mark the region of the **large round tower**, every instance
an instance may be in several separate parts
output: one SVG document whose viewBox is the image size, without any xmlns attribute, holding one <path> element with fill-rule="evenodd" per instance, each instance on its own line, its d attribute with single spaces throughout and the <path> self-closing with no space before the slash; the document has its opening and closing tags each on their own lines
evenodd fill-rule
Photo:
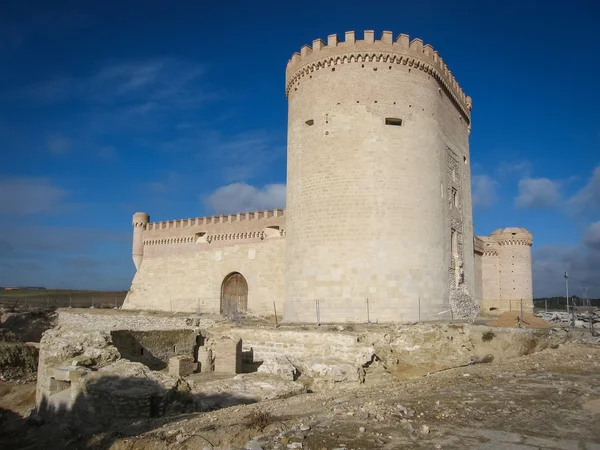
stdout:
<svg viewBox="0 0 600 450">
<path fill-rule="evenodd" d="M 346 32 L 344 43 L 331 34 L 326 43 L 319 39 L 294 54 L 286 69 L 286 94 L 288 98 L 288 130 L 286 254 L 286 295 L 284 319 L 293 322 L 315 321 L 316 316 L 322 322 L 364 321 L 369 320 L 382 322 L 439 318 L 438 313 L 448 309 L 450 288 L 462 286 L 474 294 L 473 239 L 469 166 L 470 98 L 465 95 L 438 53 L 419 39 L 410 40 L 406 34 L 394 39 L 392 33 L 384 32 L 379 40 L 375 40 L 373 31 L 365 31 L 363 40 L 356 40 L 354 32 Z"/>
</svg>

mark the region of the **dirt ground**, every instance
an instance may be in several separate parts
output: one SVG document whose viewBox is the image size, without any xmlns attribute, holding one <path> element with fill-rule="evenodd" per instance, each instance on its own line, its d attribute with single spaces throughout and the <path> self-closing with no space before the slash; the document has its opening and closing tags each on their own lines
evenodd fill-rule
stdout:
<svg viewBox="0 0 600 450">
<path fill-rule="evenodd" d="M 209 413 L 199 413 L 128 423 L 106 433 L 89 437 L 70 432 L 66 426 L 53 424 L 31 424 L 24 420 L 13 420 L 11 426 L 0 425 L 0 449 L 81 449 L 85 448 L 118 450 L 199 449 L 352 449 L 440 448 L 447 449 L 600 449 L 600 347 L 596 345 L 566 344 L 556 348 L 513 359 L 452 369 L 409 380 L 395 380 L 388 374 L 373 375 L 370 382 L 358 388 L 348 389 L 333 388 L 326 392 L 305 394 L 291 398 L 229 408 Z"/>
</svg>

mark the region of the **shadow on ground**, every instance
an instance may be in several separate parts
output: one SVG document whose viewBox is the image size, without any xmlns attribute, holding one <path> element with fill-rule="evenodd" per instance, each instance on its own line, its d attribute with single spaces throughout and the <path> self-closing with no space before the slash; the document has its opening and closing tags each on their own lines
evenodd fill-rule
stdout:
<svg viewBox="0 0 600 450">
<path fill-rule="evenodd" d="M 135 436 L 181 418 L 182 414 L 192 411 L 206 412 L 237 405 L 256 403 L 252 400 L 224 393 L 216 395 L 204 395 L 186 391 L 185 386 L 181 379 L 172 390 L 153 380 L 135 377 L 125 378 L 114 376 L 105 376 L 86 384 L 85 392 L 80 393 L 69 408 L 68 402 L 51 404 L 44 398 L 37 409 L 37 413 L 28 418 L 24 418 L 13 412 L 5 409 L 0 409 L 0 447 L 4 450 L 49 449 L 109 449 L 116 439 L 128 436 Z M 166 445 L 170 438 L 165 437 Z"/>
</svg>

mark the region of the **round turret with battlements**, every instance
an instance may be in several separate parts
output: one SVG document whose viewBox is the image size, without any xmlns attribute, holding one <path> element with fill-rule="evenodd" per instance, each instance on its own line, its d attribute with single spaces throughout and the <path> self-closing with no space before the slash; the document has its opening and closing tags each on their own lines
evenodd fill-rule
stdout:
<svg viewBox="0 0 600 450">
<path fill-rule="evenodd" d="M 150 218 L 148 214 L 143 212 L 138 212 L 133 215 L 132 221 L 133 231 L 133 240 L 132 257 L 137 271 L 142 263 L 143 255 L 143 232 L 146 226 L 149 222 Z"/>
<path fill-rule="evenodd" d="M 499 294 L 504 304 L 508 302 L 515 306 L 511 309 L 520 309 L 521 300 L 523 300 L 525 310 L 531 312 L 533 306 L 531 252 L 531 247 L 533 243 L 532 234 L 524 228 L 511 227 L 494 231 L 489 237 L 497 243 L 499 286 Z"/>
<path fill-rule="evenodd" d="M 471 98 L 466 96 L 440 56 L 431 46 L 402 34 L 395 39 L 391 32 L 384 32 L 377 41 L 373 31 L 365 31 L 363 40 L 357 40 L 354 32 L 347 32 L 343 42 L 331 34 L 326 43 L 319 39 L 294 54 L 286 68 L 286 94 L 288 98 L 288 143 L 285 320 L 293 322 L 321 322 L 426 320 L 439 317 L 438 313 L 448 309 L 450 289 L 460 287 L 474 293 L 473 240 L 469 159 L 469 143 Z"/>
</svg>

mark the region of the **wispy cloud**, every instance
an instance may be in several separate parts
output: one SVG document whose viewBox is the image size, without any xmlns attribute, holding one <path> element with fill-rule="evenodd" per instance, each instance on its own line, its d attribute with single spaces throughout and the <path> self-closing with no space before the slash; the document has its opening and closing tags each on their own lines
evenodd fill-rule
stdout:
<svg viewBox="0 0 600 450">
<path fill-rule="evenodd" d="M 61 210 L 65 205 L 65 201 L 69 198 L 70 192 L 56 185 L 50 180 L 46 178 L 34 177 L 9 177 L 0 179 L 0 214 L 21 215 L 30 215 L 44 213 L 55 213 Z"/>
<path fill-rule="evenodd" d="M 168 107 L 184 108 L 195 107 L 204 101 L 217 98 L 217 94 L 210 92 L 199 82 L 206 71 L 205 66 L 195 62 L 166 58 L 145 59 L 147 60 L 115 62 L 104 66 L 86 77 L 65 76 L 27 87 L 19 94 L 27 100 L 45 103 L 56 103 L 69 100 L 87 103 L 101 104 L 121 104 L 138 113 L 144 113 L 153 108 Z"/>
<path fill-rule="evenodd" d="M 523 177 L 527 177 L 531 174 L 532 163 L 526 160 L 514 162 L 506 162 L 500 163 L 496 171 L 497 175 L 500 177 L 516 176 Z"/>
<path fill-rule="evenodd" d="M 285 208 L 286 186 L 283 184 L 277 184 L 267 185 L 259 188 L 243 183 L 236 183 L 221 187 L 209 195 L 201 198 L 205 205 L 215 214 L 222 214 L 281 208 Z"/>
<path fill-rule="evenodd" d="M 589 287 L 589 297 L 600 297 L 600 291 L 598 275 L 598 269 L 600 265 L 600 222 L 594 222 L 583 233 L 581 241 L 575 245 L 544 245 L 534 248 L 532 257 L 534 262 L 533 267 L 534 297 L 561 295 L 565 288 L 565 283 L 563 275 L 566 270 L 570 276 L 569 283 L 572 294 L 577 287 Z"/>
<path fill-rule="evenodd" d="M 600 213 L 600 166 L 597 166 L 594 170 L 591 177 L 587 181 L 584 187 L 582 188 L 569 199 L 567 203 L 567 207 L 571 212 L 579 215 L 584 214 L 596 214 Z"/>
<path fill-rule="evenodd" d="M 251 130 L 231 135 L 226 135 L 217 131 L 200 130 L 189 136 L 162 143 L 161 150 L 172 153 L 191 153 L 197 155 L 198 160 L 203 164 L 209 163 L 214 169 L 220 173 L 225 183 L 242 182 L 247 182 L 269 169 L 271 165 L 285 156 L 285 146 L 284 139 L 275 134 L 262 130 Z"/>
<path fill-rule="evenodd" d="M 0 227 L 0 285 L 30 285 L 82 289 L 125 289 L 129 286 L 134 270 L 130 259 L 126 257 L 130 251 L 131 232 L 114 232 L 99 228 L 32 226 L 19 226 L 17 227 Z"/>
<path fill-rule="evenodd" d="M 56 133 L 48 137 L 46 142 L 47 142 L 48 147 L 52 153 L 59 155 L 66 154 L 71 149 L 73 142 L 60 133 Z"/>
<path fill-rule="evenodd" d="M 480 209 L 487 208 L 493 205 L 497 199 L 497 192 L 498 182 L 489 176 L 487 175 L 476 175 L 472 177 L 472 199 L 473 207 Z"/>
<path fill-rule="evenodd" d="M 515 205 L 520 208 L 537 209 L 548 209 L 556 206 L 561 198 L 558 183 L 547 178 L 522 178 L 518 184 L 519 193 L 515 200 Z"/>
</svg>

